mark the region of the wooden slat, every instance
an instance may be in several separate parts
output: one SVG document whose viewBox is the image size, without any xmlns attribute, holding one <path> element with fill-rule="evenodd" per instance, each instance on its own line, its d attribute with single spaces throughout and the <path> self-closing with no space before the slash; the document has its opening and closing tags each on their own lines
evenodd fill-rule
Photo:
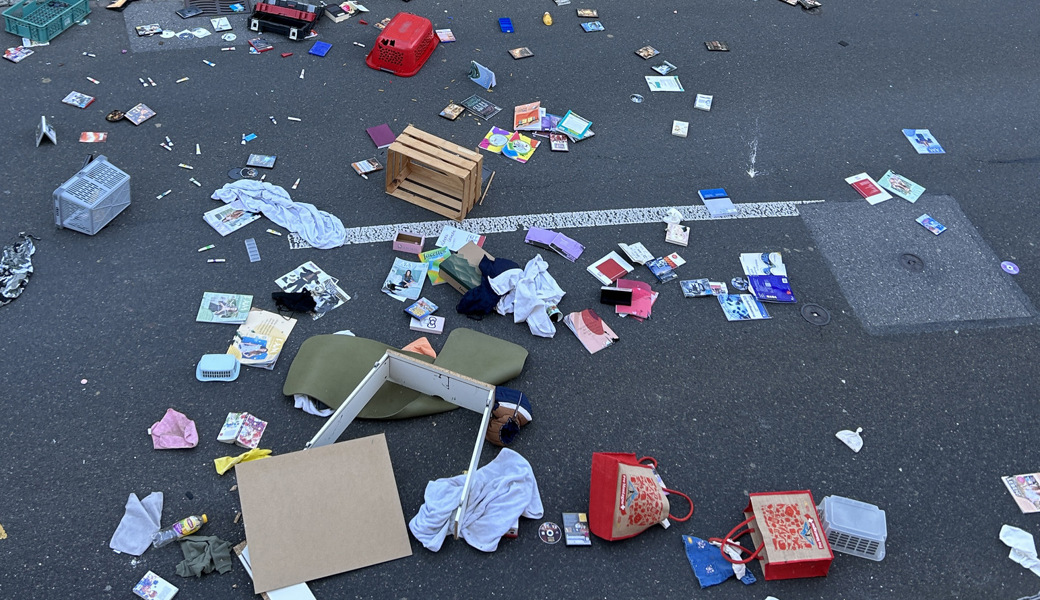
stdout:
<svg viewBox="0 0 1040 600">
<path fill-rule="evenodd" d="M 422 183 L 438 189 L 443 188 L 452 195 L 462 198 L 466 189 L 465 180 L 443 174 L 427 168 L 422 164 L 412 162 L 410 168 L 409 179 L 417 179 L 421 175 L 424 180 Z"/>
<path fill-rule="evenodd" d="M 461 216 L 458 211 L 454 211 L 435 203 L 410 193 L 404 190 L 398 189 L 391 195 L 398 198 L 454 220 L 461 221 Z"/>
<path fill-rule="evenodd" d="M 416 138 L 421 140 L 441 147 L 470 160 L 479 160 L 481 156 L 480 154 L 446 140 L 440 138 L 409 125 L 402 134 Z"/>
<path fill-rule="evenodd" d="M 424 143 L 413 140 L 400 138 L 390 146 L 388 150 L 400 153 L 414 160 L 426 163 L 431 167 L 461 178 L 466 176 L 472 169 L 472 164 L 468 161 L 464 161 L 449 153 Z"/>
<path fill-rule="evenodd" d="M 423 184 L 412 179 L 408 179 L 401 183 L 397 189 L 402 189 L 414 194 L 444 205 L 453 209 L 457 212 L 461 212 L 463 204 L 460 198 L 441 193 L 430 189 Z"/>
</svg>

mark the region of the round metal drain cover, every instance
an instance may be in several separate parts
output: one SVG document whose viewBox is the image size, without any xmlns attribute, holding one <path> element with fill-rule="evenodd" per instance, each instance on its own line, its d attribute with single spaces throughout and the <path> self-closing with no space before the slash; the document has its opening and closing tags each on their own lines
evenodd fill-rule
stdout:
<svg viewBox="0 0 1040 600">
<path fill-rule="evenodd" d="M 921 258 L 913 254 L 906 253 L 900 257 L 900 264 L 910 272 L 919 272 L 923 271 L 925 267 L 924 262 Z"/>
<path fill-rule="evenodd" d="M 827 325 L 830 321 L 830 313 L 824 308 L 816 304 L 804 304 L 801 309 L 801 314 L 804 319 L 813 325 L 822 326 Z"/>
</svg>

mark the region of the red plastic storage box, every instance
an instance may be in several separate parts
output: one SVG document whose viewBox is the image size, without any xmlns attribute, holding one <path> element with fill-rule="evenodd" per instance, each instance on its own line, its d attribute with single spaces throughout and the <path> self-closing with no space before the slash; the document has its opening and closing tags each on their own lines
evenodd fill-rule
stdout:
<svg viewBox="0 0 1040 600">
<path fill-rule="evenodd" d="M 415 75 L 430 57 L 439 41 L 435 34 L 430 20 L 413 14 L 402 12 L 394 16 L 378 37 L 372 49 L 366 58 L 366 64 L 371 68 L 388 72 L 398 76 L 407 77 Z"/>
</svg>

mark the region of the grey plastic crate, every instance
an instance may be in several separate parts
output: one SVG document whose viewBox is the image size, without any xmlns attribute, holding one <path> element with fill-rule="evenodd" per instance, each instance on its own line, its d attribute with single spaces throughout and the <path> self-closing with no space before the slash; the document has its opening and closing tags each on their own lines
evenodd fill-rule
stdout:
<svg viewBox="0 0 1040 600">
<path fill-rule="evenodd" d="M 53 192 L 55 222 L 56 226 L 75 230 L 90 235 L 94 235 L 130 205 L 130 176 L 110 163 L 104 155 L 100 155 Z"/>
<path fill-rule="evenodd" d="M 825 496 L 817 508 L 825 533 L 832 550 L 849 554 L 880 562 L 885 556 L 885 542 L 887 538 L 887 522 L 885 512 L 874 505 L 847 498 L 836 496 Z"/>
</svg>

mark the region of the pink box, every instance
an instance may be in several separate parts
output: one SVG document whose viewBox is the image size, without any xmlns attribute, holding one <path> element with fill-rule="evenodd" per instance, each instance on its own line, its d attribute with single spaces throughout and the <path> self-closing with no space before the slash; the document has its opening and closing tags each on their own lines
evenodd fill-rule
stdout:
<svg viewBox="0 0 1040 600">
<path fill-rule="evenodd" d="M 253 449 L 257 448 L 268 422 L 263 421 L 248 413 L 243 413 L 241 421 L 241 427 L 235 441 L 236 445 L 246 448 Z"/>
<path fill-rule="evenodd" d="M 425 239 L 424 236 L 408 232 L 398 231 L 393 242 L 393 250 L 398 251 L 418 254 L 422 252 Z"/>
</svg>

